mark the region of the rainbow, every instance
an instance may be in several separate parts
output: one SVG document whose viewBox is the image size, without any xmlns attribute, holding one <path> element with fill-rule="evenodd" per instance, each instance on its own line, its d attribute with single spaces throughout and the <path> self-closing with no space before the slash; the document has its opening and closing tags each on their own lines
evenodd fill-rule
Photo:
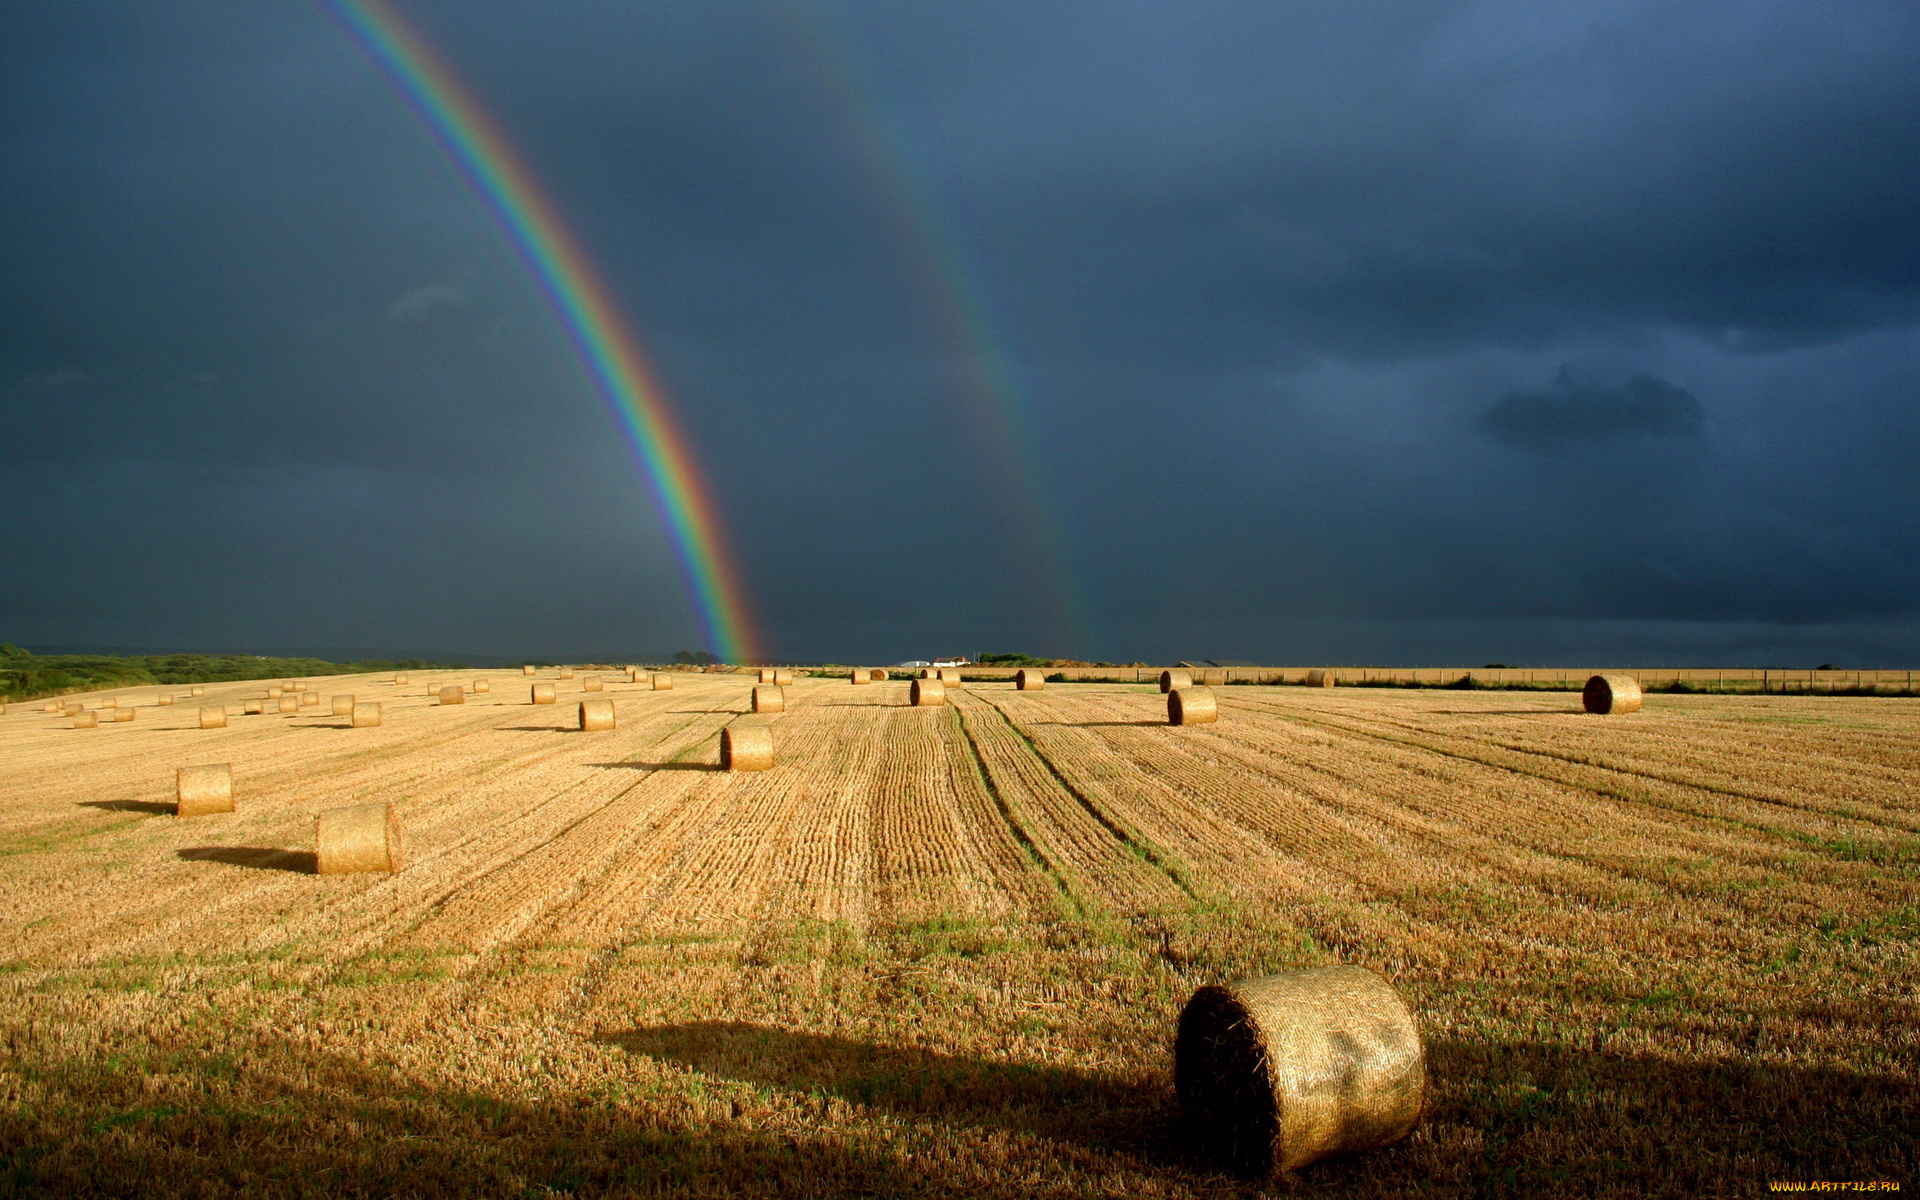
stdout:
<svg viewBox="0 0 1920 1200">
<path fill-rule="evenodd" d="M 579 244 L 495 122 L 449 68 L 385 0 L 318 0 L 373 60 L 484 202 L 558 317 L 636 457 L 667 527 L 710 650 L 726 662 L 751 661 L 761 656 L 743 586 L 723 533 L 720 517 L 691 448 L 642 349 Z"/>
</svg>

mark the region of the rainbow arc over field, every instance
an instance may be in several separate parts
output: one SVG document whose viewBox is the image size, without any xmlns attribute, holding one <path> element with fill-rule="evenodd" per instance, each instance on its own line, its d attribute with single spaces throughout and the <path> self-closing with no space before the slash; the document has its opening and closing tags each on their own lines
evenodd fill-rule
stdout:
<svg viewBox="0 0 1920 1200">
<path fill-rule="evenodd" d="M 454 163 L 489 210 L 553 308 L 639 462 L 667 528 L 711 651 L 727 662 L 758 659 L 760 649 L 741 579 L 699 464 L 640 345 L 581 246 L 495 122 L 439 56 L 386 0 L 318 0 L 375 62 Z"/>
</svg>

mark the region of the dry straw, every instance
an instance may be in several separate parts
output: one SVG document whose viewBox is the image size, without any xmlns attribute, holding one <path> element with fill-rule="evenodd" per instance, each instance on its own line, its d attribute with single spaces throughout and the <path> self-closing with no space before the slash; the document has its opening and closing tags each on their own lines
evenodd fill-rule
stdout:
<svg viewBox="0 0 1920 1200">
<path fill-rule="evenodd" d="M 396 673 L 393 679 L 394 685 L 406 685 L 409 681 L 409 674 L 404 673 Z"/>
<path fill-rule="evenodd" d="M 330 810 L 319 814 L 317 833 L 317 873 L 329 874 L 399 870 L 403 864 L 400 827 L 392 804 L 374 803 Z"/>
<path fill-rule="evenodd" d="M 789 670 L 776 670 L 772 681 L 776 686 L 783 687 L 794 686 L 794 674 Z"/>
<path fill-rule="evenodd" d="M 587 692 L 596 692 L 604 690 L 602 681 L 596 676 L 584 676 L 581 681 L 581 690 Z"/>
<path fill-rule="evenodd" d="M 671 690 L 674 685 L 673 675 L 664 672 L 652 674 L 651 685 L 653 690 Z"/>
<path fill-rule="evenodd" d="M 177 768 L 176 776 L 176 816 L 185 817 L 235 811 L 230 763 L 216 763 Z"/>
<path fill-rule="evenodd" d="M 1216 722 L 1218 717 L 1217 697 L 1209 687 L 1190 686 L 1175 689 L 1167 694 L 1168 721 L 1172 725 L 1180 726 Z"/>
<path fill-rule="evenodd" d="M 751 697 L 752 711 L 758 713 L 784 712 L 785 708 L 784 690 L 780 687 L 773 685 L 758 685 L 753 688 Z"/>
<path fill-rule="evenodd" d="M 579 728 L 583 731 L 601 731 L 615 729 L 615 712 L 613 700 L 606 698 L 581 701 L 578 707 Z"/>
<path fill-rule="evenodd" d="M 758 684 L 775 684 L 777 680 L 777 674 L 776 670 L 763 668 L 758 670 L 757 677 Z"/>
<path fill-rule="evenodd" d="M 1289 972 L 1197 989 L 1180 1017 L 1175 1048 L 1175 1082 L 1187 1127 L 1210 1155 L 1246 1175 L 1292 1171 L 1330 1156 L 1385 1147 L 1409 1135 L 1421 1116 L 1425 1089 L 1425 1052 L 1413 1014 L 1389 982 L 1366 968 L 1344 965 Z"/>
<path fill-rule="evenodd" d="M 1015 680 L 1016 691 L 1032 691 L 1044 689 L 1045 684 L 1045 677 L 1044 672 L 1028 668 L 1023 668 L 1016 673 Z"/>
<path fill-rule="evenodd" d="M 331 714 L 337 716 L 344 716 L 351 715 L 355 707 L 356 697 L 351 694 L 336 694 L 331 699 Z"/>
<path fill-rule="evenodd" d="M 570 667 L 561 667 L 559 677 L 564 680 L 570 680 L 574 678 L 574 670 Z"/>
<path fill-rule="evenodd" d="M 202 706 L 199 711 L 199 725 L 201 729 L 225 728 L 227 724 L 227 712 L 225 706 Z"/>
<path fill-rule="evenodd" d="M 1309 687 L 1332 688 L 1337 685 L 1336 671 L 1330 669 L 1310 669 L 1306 674 L 1305 685 Z"/>
<path fill-rule="evenodd" d="M 163 694 L 156 697 L 156 704 L 160 706 L 171 706 L 174 702 L 174 697 L 170 694 Z"/>
<path fill-rule="evenodd" d="M 1607 715 L 1631 713 L 1640 709 L 1643 703 L 1643 693 L 1638 681 L 1633 676 L 1621 674 L 1597 674 L 1590 677 L 1583 689 L 1583 706 L 1588 713 Z"/>
<path fill-rule="evenodd" d="M 243 714 L 248 715 L 258 715 L 263 713 L 265 702 L 259 698 L 243 700 Z"/>
<path fill-rule="evenodd" d="M 379 702 L 355 702 L 351 712 L 351 724 L 353 728 L 379 727 L 383 721 L 383 705 Z"/>
<path fill-rule="evenodd" d="M 873 682 L 885 682 L 890 678 L 888 670 L 875 668 L 869 672 L 869 679 Z"/>
<path fill-rule="evenodd" d="M 195 685 L 190 688 L 190 695 L 193 697 L 200 697 L 205 695 L 205 687 L 200 685 Z"/>
<path fill-rule="evenodd" d="M 300 693 L 298 702 L 302 705 L 318 705 L 321 699 L 320 694 L 317 690 L 308 690 Z"/>
<path fill-rule="evenodd" d="M 299 706 L 299 701 L 297 696 L 290 694 L 283 694 L 277 701 L 278 711 L 284 713 L 297 713 Z"/>
<path fill-rule="evenodd" d="M 64 715 L 65 711 L 65 705 L 57 700 L 47 702 L 43 709 L 44 714 L 49 715 Z"/>
<path fill-rule="evenodd" d="M 774 747 L 770 723 L 762 719 L 743 717 L 722 728 L 720 750 L 720 766 L 725 771 L 758 771 L 770 769 L 774 764 Z"/>
<path fill-rule="evenodd" d="M 439 702 L 442 706 L 464 704 L 465 696 L 463 689 L 457 684 L 450 684 L 439 688 Z"/>
<path fill-rule="evenodd" d="M 1193 686 L 1193 681 L 1189 672 L 1184 670 L 1164 670 L 1159 677 L 1159 687 L 1162 694 L 1169 693 L 1178 688 L 1184 688 Z"/>
<path fill-rule="evenodd" d="M 476 694 L 486 694 L 490 693 L 490 681 L 483 679 L 478 679 L 473 682 L 472 689 Z"/>
<path fill-rule="evenodd" d="M 523 676 L 532 676 L 535 672 L 535 668 L 530 664 L 523 664 L 522 670 L 523 672 Z"/>
<path fill-rule="evenodd" d="M 267 698 L 278 700 L 283 693 L 283 689 L 276 685 L 267 688 Z"/>
<path fill-rule="evenodd" d="M 1210 668 L 1193 671 L 1194 680 L 1196 684 L 1212 687 L 1225 686 L 1228 680 L 1228 671 L 1223 668 Z"/>
<path fill-rule="evenodd" d="M 72 728 L 77 729 L 90 729 L 98 726 L 98 713 L 91 710 L 84 710 L 72 716 Z"/>
<path fill-rule="evenodd" d="M 116 722 L 122 723 L 134 721 L 136 714 L 136 710 L 130 706 L 116 707 L 113 711 L 112 719 Z"/>
<path fill-rule="evenodd" d="M 850 671 L 850 682 L 854 685 L 866 685 L 870 683 L 871 679 L 868 669 L 856 667 Z"/>
<path fill-rule="evenodd" d="M 63 713 L 68 716 L 72 716 L 77 715 L 85 710 L 85 705 L 79 701 L 65 701 L 61 707 Z"/>
<path fill-rule="evenodd" d="M 910 700 L 911 706 L 940 706 L 946 703 L 945 683 L 937 679 L 918 679 L 911 682 Z"/>
<path fill-rule="evenodd" d="M 550 683 L 534 683 L 530 689 L 530 703 L 534 705 L 551 705 L 557 703 L 556 686 Z"/>
<path fill-rule="evenodd" d="M 944 684 L 951 686 L 959 686 L 962 682 L 960 670 L 956 668 L 941 668 L 938 673 L 939 680 Z"/>
</svg>

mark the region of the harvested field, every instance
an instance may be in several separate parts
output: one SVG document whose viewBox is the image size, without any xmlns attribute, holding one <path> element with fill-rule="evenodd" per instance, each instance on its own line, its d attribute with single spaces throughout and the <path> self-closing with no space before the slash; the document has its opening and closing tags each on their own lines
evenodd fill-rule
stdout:
<svg viewBox="0 0 1920 1200">
<path fill-rule="evenodd" d="M 198 705 L 155 706 L 156 688 L 116 689 L 141 718 L 76 732 L 69 717 L 16 706 L 0 717 L 1 1175 L 23 1193 L 818 1194 L 1231 1197 L 1251 1188 L 1190 1157 L 1172 1106 L 1173 1023 L 1195 987 L 1256 973 L 1351 961 L 1392 978 L 1422 1024 L 1431 1069 L 1428 1118 L 1404 1144 L 1263 1186 L 1340 1195 L 1751 1195 L 1780 1180 L 1914 1180 L 1920 1087 L 1920 700 L 1653 694 L 1629 717 L 1582 715 L 1577 694 L 1222 687 L 1217 724 L 1171 728 L 1156 684 L 948 685 L 943 707 L 909 707 L 908 684 L 797 679 L 773 724 L 778 766 L 763 773 L 718 771 L 718 730 L 750 708 L 750 677 L 681 673 L 673 690 L 608 680 L 618 728 L 584 735 L 573 728 L 583 680 L 557 682 L 559 707 L 529 705 L 523 682 L 443 707 L 434 698 L 473 672 L 330 680 L 385 712 L 375 728 L 314 710 L 238 715 L 263 684 L 209 684 L 205 702 L 234 712 L 225 728 L 200 729 Z M 406 868 L 396 874 L 315 875 L 313 837 L 320 811 L 390 801 L 406 831 Z M 230 761 L 237 812 L 175 819 L 175 767 Z"/>
</svg>

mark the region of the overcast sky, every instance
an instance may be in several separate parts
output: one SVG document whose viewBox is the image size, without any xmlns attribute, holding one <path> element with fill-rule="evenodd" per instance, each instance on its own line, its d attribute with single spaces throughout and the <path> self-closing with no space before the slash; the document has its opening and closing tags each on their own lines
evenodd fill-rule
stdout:
<svg viewBox="0 0 1920 1200">
<path fill-rule="evenodd" d="M 1913 665 L 1920 648 L 1920 11 L 1909 0 L 1703 3 L 910 3 L 399 0 L 398 6 L 492 111 L 568 220 L 650 349 L 715 489 L 768 647 L 777 658 L 879 661 L 1001 649 L 1102 659 L 1669 665 Z M 15 0 L 0 16 L 0 638 L 30 645 L 612 655 L 696 649 L 701 634 L 649 491 L 557 320 L 479 199 L 356 44 L 310 2 Z"/>
</svg>

